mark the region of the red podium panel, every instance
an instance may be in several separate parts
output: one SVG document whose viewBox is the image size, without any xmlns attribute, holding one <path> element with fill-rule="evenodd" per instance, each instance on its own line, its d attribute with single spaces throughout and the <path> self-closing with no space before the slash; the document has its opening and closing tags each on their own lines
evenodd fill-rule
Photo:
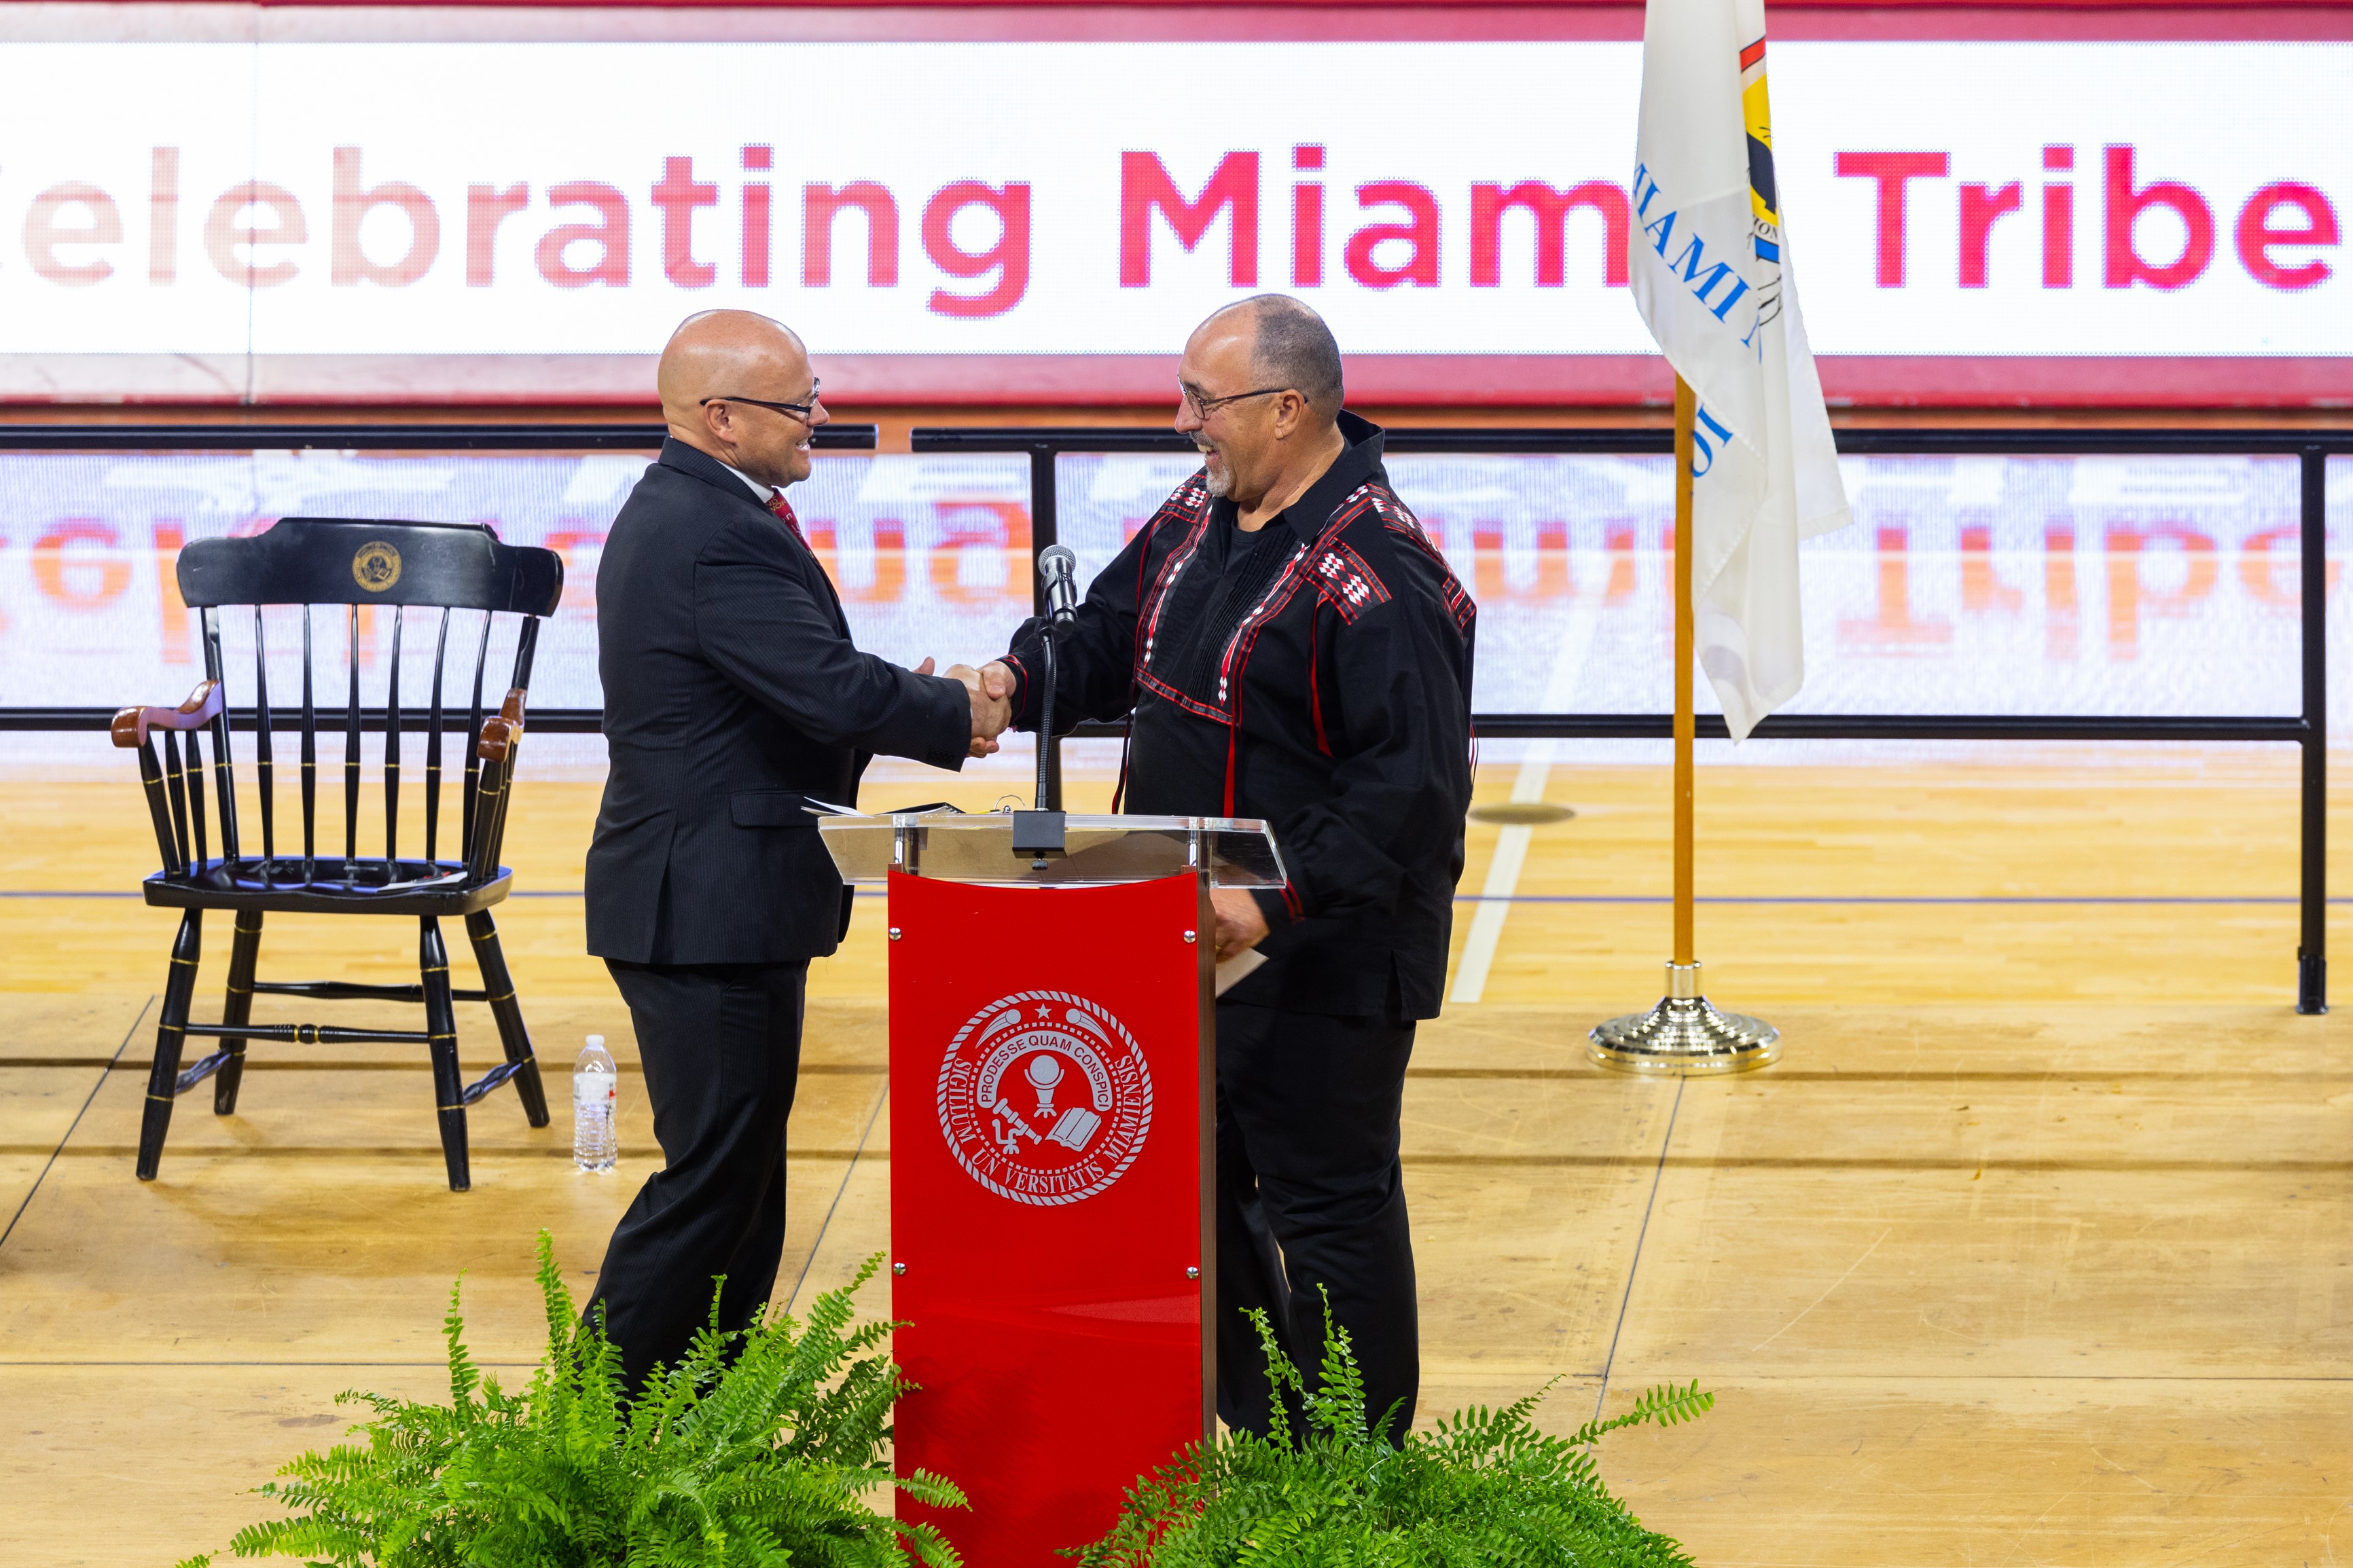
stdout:
<svg viewBox="0 0 2353 1568">
<path fill-rule="evenodd" d="M 939 1526 L 973 1568 L 1063 1568 L 1056 1551 L 1100 1538 L 1134 1479 L 1214 1428 L 1213 1342 L 1202 1331 L 1215 1284 L 1210 1209 L 1214 1051 L 1207 893 L 1195 875 L 1098 887 L 979 886 L 893 871 L 889 878 L 892 1302 L 898 1362 L 920 1388 L 896 1408 L 896 1464 L 944 1474 L 970 1497 L 970 1511 L 900 1507 Z"/>
</svg>

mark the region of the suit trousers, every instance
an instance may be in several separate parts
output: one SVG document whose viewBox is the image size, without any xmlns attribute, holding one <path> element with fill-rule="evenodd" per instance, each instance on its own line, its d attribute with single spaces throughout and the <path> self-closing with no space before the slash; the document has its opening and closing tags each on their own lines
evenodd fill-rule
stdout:
<svg viewBox="0 0 2353 1568">
<path fill-rule="evenodd" d="M 1326 1292 L 1334 1320 L 1348 1331 L 1366 1385 L 1368 1420 L 1377 1424 L 1396 1405 L 1388 1431 L 1394 1443 L 1411 1423 L 1419 1380 L 1416 1280 L 1399 1157 L 1401 1090 L 1416 1030 L 1411 1021 L 1308 1015 L 1229 1002 L 1217 1007 L 1217 1336 L 1219 1415 L 1229 1426 L 1270 1434 L 1274 1415 L 1262 1345 L 1244 1310 L 1264 1311 L 1284 1352 L 1314 1388 L 1322 1362 Z"/>
<path fill-rule="evenodd" d="M 605 1306 L 608 1333 L 620 1351 L 628 1388 L 637 1392 L 656 1363 L 676 1365 L 710 1317 L 717 1276 L 721 1330 L 747 1328 L 768 1300 L 777 1274 L 786 1228 L 786 1135 L 797 1086 L 807 963 L 693 965 L 642 964 L 607 959 L 607 966 L 630 1010 L 665 1167 L 647 1179 L 612 1236 L 592 1299 Z"/>
</svg>

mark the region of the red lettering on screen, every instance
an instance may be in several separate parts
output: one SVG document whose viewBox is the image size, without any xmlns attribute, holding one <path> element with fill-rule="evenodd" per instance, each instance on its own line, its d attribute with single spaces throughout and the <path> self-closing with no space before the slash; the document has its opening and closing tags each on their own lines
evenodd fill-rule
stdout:
<svg viewBox="0 0 2353 1568">
<path fill-rule="evenodd" d="M 997 273 L 995 283 L 978 295 L 961 295 L 943 289 L 932 292 L 927 307 L 939 314 L 962 318 L 991 317 L 1013 309 L 1026 292 L 1029 276 L 1030 239 L 1030 186 L 1025 183 L 1009 183 L 999 189 L 971 180 L 943 186 L 926 205 L 923 222 L 923 244 L 932 262 L 954 279 L 976 279 Z M 994 244 L 977 251 L 965 248 L 952 234 L 955 214 L 969 208 L 982 208 L 993 213 L 1000 227 Z"/>
<path fill-rule="evenodd" d="M 1357 186 L 1358 205 L 1366 210 L 1384 205 L 1402 205 L 1409 215 L 1406 222 L 1367 224 L 1349 237 L 1345 253 L 1346 269 L 1354 279 L 1366 287 L 1386 289 L 1407 283 L 1419 287 L 1437 287 L 1440 281 L 1440 211 L 1436 196 L 1426 187 L 1411 181 L 1370 182 Z M 1379 259 L 1380 247 L 1400 243 L 1409 247 L 1406 260 L 1386 264 Z"/>
<path fill-rule="evenodd" d="M 1151 214 L 1157 209 L 1180 245 L 1188 252 L 1198 247 L 1217 216 L 1227 214 L 1229 228 L 1229 280 L 1234 287 L 1256 287 L 1258 275 L 1260 170 L 1257 152 L 1230 152 L 1222 158 L 1198 197 L 1187 199 L 1156 153 L 1130 150 L 1122 153 L 1120 233 L 1120 285 L 1126 289 L 1151 285 Z"/>
<path fill-rule="evenodd" d="M 836 524 L 826 520 L 803 523 L 813 550 L 834 583 L 838 594 L 847 603 L 894 603 L 903 595 L 906 578 L 906 527 L 901 520 L 879 518 L 872 522 L 873 559 L 872 581 L 863 584 L 848 583 L 839 566 Z"/>
<path fill-rule="evenodd" d="M 803 282 L 807 287 L 829 287 L 832 279 L 832 242 L 835 216 L 845 208 L 855 208 L 864 216 L 867 239 L 867 282 L 870 287 L 895 287 L 899 280 L 898 210 L 892 192 L 877 182 L 860 180 L 839 187 L 814 182 L 804 186 Z"/>
<path fill-rule="evenodd" d="M 85 247 L 121 244 L 124 235 L 118 205 L 104 190 L 85 182 L 68 182 L 45 190 L 30 204 L 24 227 L 24 246 L 37 275 L 49 281 L 69 287 L 89 287 L 103 281 L 113 274 L 113 265 L 103 258 L 90 257 L 75 262 L 58 256 L 58 246 Z M 62 221 L 70 213 L 78 221 Z"/>
<path fill-rule="evenodd" d="M 1613 525 L 1605 528 L 1605 544 L 1609 562 L 1609 569 L 1603 597 L 1605 606 L 1621 604 L 1633 598 L 1638 586 L 1635 555 L 1635 529 L 1630 525 Z"/>
<path fill-rule="evenodd" d="M 1916 615 L 1909 600 L 1908 527 L 1883 525 L 1876 530 L 1877 590 L 1876 614 L 1870 617 L 1845 617 L 1840 622 L 1839 635 L 1841 642 L 1881 652 L 1905 653 L 1951 643 L 1954 634 L 1950 619 L 1940 615 Z"/>
<path fill-rule="evenodd" d="M 1474 593 L 1480 604 L 1567 599 L 1575 593 L 1570 563 L 1567 524 L 1562 521 L 1540 521 L 1535 526 L 1535 570 L 1528 581 L 1514 582 L 1510 577 L 1504 531 L 1499 523 L 1474 523 L 1472 531 L 1474 554 Z"/>
<path fill-rule="evenodd" d="M 2292 524 L 2256 532 L 2243 541 L 2238 569 L 2242 584 L 2253 600 L 2282 615 L 2299 614 L 2302 603 L 2300 526 Z M 2334 593 L 2343 568 L 2343 562 L 2330 559 L 2324 566 L 2324 593 Z"/>
<path fill-rule="evenodd" d="M 295 196 L 281 185 L 256 180 L 233 186 L 216 200 L 207 216 L 205 232 L 207 254 L 220 275 L 235 285 L 272 288 L 290 282 L 299 273 L 298 264 L 290 259 L 263 264 L 259 256 L 262 247 L 300 245 L 308 239 L 306 219 Z M 255 215 L 267 215 L 266 225 Z"/>
<path fill-rule="evenodd" d="M 845 596 L 851 601 L 895 602 L 903 595 L 907 572 L 906 527 L 902 521 L 878 518 L 873 524 L 873 580 L 866 588 L 844 588 Z"/>
<path fill-rule="evenodd" d="M 2142 527 L 2110 525 L 2105 536 L 2108 584 L 2109 653 L 2113 662 L 2137 658 L 2142 616 L 2183 616 L 2213 592 L 2219 573 L 2213 538 L 2183 523 L 2164 522 Z M 2151 545 L 2171 544 L 2184 559 L 2183 583 L 2170 591 L 2152 592 L 2144 578 L 2144 565 Z"/>
<path fill-rule="evenodd" d="M 176 281 L 179 165 L 179 149 L 172 146 L 157 146 L 151 148 L 149 282 L 157 285 L 167 285 Z"/>
<path fill-rule="evenodd" d="M 1473 184 L 1471 188 L 1472 217 L 1470 279 L 1472 287 L 1500 288 L 1503 219 L 1514 207 L 1529 213 L 1535 231 L 1535 285 L 1541 288 L 1563 288 L 1566 275 L 1566 238 L 1568 216 L 1577 209 L 1590 209 L 1601 216 L 1603 227 L 1603 282 L 1609 287 L 1627 287 L 1629 280 L 1630 201 L 1623 188 L 1606 181 L 1589 181 L 1562 191 L 1540 181 L 1524 181 L 1507 188 L 1498 184 Z"/>
<path fill-rule="evenodd" d="M 77 518 L 58 521 L 34 543 L 32 553 L 33 578 L 43 594 L 67 609 L 84 612 L 97 610 L 121 595 L 130 581 L 131 565 L 119 550 L 120 539 L 115 528 L 97 519 Z M 96 545 L 98 551 L 69 553 L 70 545 Z"/>
<path fill-rule="evenodd" d="M 2211 260 L 2215 237 L 2213 214 L 2197 189 L 2183 183 L 2160 180 L 2135 188 L 2135 148 L 2128 144 L 2111 144 L 2105 149 L 2105 229 L 2104 285 L 2117 289 L 2140 282 L 2163 289 L 2177 289 L 2198 279 Z M 2137 247 L 2137 225 L 2142 215 L 2156 208 L 2172 212 L 2185 227 L 2183 248 L 2172 261 L 2155 265 L 2141 256 Z"/>
<path fill-rule="evenodd" d="M 1961 555 L 1961 607 L 1966 611 L 1978 614 L 1995 613 L 2015 616 L 2023 607 L 2023 590 L 2001 582 L 1993 564 L 1990 527 L 1976 525 L 1960 528 L 1959 538 Z"/>
<path fill-rule="evenodd" d="M 765 181 L 746 181 L 742 189 L 741 261 L 740 277 L 744 287 L 764 288 L 769 285 L 772 235 L 771 188 Z M 766 171 L 773 166 L 773 147 L 764 144 L 748 144 L 741 148 L 741 165 L 748 172 Z"/>
<path fill-rule="evenodd" d="M 181 519 L 156 519 L 152 525 L 151 536 L 158 577 L 162 658 L 165 664 L 186 665 L 193 661 L 187 608 L 177 586 L 176 563 L 178 555 L 185 543 L 185 527 Z"/>
<path fill-rule="evenodd" d="M 928 574 L 933 592 L 943 602 L 954 605 L 997 605 L 1010 596 L 1028 597 L 1022 584 L 1029 571 L 1030 521 L 1026 501 L 941 501 L 936 509 L 944 527 L 939 543 L 928 558 Z M 979 547 L 997 552 L 1004 563 L 1004 574 L 991 584 L 966 585 L 960 580 L 965 552 Z"/>
<path fill-rule="evenodd" d="M 1294 183 L 1293 200 L 1293 282 L 1295 287 L 1321 287 L 1323 280 L 1323 259 L 1324 237 L 1324 187 L 1321 182 L 1302 180 Z M 1300 144 L 1293 149 L 1293 167 L 1298 170 L 1322 170 L 1325 162 L 1325 148 L 1316 144 Z"/>
<path fill-rule="evenodd" d="M 575 619 L 594 619 L 596 609 L 596 575 L 592 563 L 582 563 L 574 553 L 585 548 L 600 552 L 607 538 L 607 532 L 577 522 L 549 531 L 541 542 L 544 547 L 556 552 L 564 563 L 565 586 L 558 614 Z"/>
<path fill-rule="evenodd" d="M 1661 612 L 1660 626 L 1666 657 L 1672 658 L 1676 640 L 1677 591 L 1673 575 L 1673 563 L 1677 543 L 1677 529 L 1671 524 L 1661 530 L 1660 559 L 1666 566 L 1665 591 L 1656 596 Z"/>
<path fill-rule="evenodd" d="M 501 191 L 489 184 L 472 184 L 468 187 L 467 212 L 467 286 L 487 288 L 494 283 L 495 242 L 498 226 L 505 218 L 524 210 L 529 205 L 529 185 L 520 182 Z"/>
<path fill-rule="evenodd" d="M 2021 209 L 2023 199 L 2021 183 L 2014 181 L 1996 188 L 1976 184 L 1963 184 L 1959 188 L 1959 287 L 1982 289 L 1989 286 L 1989 251 L 1992 228 L 1999 217 Z"/>
<path fill-rule="evenodd" d="M 2080 653 L 2079 598 L 2074 555 L 2075 535 L 2072 525 L 2054 524 L 2045 527 L 2044 610 L 2046 638 L 2045 660 L 2055 662 L 2073 661 Z"/>
<path fill-rule="evenodd" d="M 2267 287 L 2284 291 L 2313 289 L 2332 275 L 2327 262 L 2314 257 L 2296 266 L 2284 266 L 2269 254 L 2274 247 L 2333 247 L 2340 241 L 2337 216 L 2323 193 L 2312 185 L 2293 182 L 2281 182 L 2263 186 L 2251 196 L 2238 218 L 2234 236 L 2239 257 L 2250 275 Z M 2273 221 L 2281 208 L 2295 208 L 2304 220 L 2295 227 L 2279 227 Z"/>
<path fill-rule="evenodd" d="M 364 281 L 385 287 L 405 287 L 420 279 L 438 255 L 440 228 L 438 215 L 427 195 L 413 184 L 390 180 L 371 188 L 363 184 L 362 150 L 354 145 L 334 149 L 330 281 L 336 286 L 353 286 Z M 359 232 L 367 215 L 382 207 L 402 213 L 408 231 L 407 247 L 397 261 L 379 263 L 366 255 Z"/>
<path fill-rule="evenodd" d="M 629 214 L 627 200 L 616 187 L 600 182 L 575 181 L 552 186 L 547 195 L 551 206 L 585 205 L 597 210 L 599 222 L 561 225 L 547 231 L 534 251 L 537 267 L 544 279 L 558 288 L 577 289 L 598 283 L 617 289 L 629 285 Z M 577 266 L 569 258 L 574 246 L 597 246 L 597 259 L 593 266 Z"/>
<path fill-rule="evenodd" d="M 2045 181 L 2042 190 L 2042 285 L 2046 288 L 2072 288 L 2073 266 L 2073 186 L 2071 183 Z M 2052 144 L 2044 147 L 2042 160 L 2045 171 L 2070 171 L 2073 164 L 2073 146 Z"/>
<path fill-rule="evenodd" d="M 1949 174 L 1950 155 L 1945 152 L 1841 152 L 1834 153 L 1834 172 L 1838 176 L 1867 178 L 1876 183 L 1876 283 L 1883 288 L 1903 287 L 1905 279 L 1907 183 L 1914 178 L 1946 177 Z"/>
<path fill-rule="evenodd" d="M 662 214 L 664 271 L 670 281 L 681 288 L 702 289 L 711 287 L 716 279 L 716 267 L 693 258 L 692 219 L 696 208 L 718 205 L 718 185 L 694 180 L 691 156 L 666 156 L 663 178 L 651 188 L 651 200 Z"/>
</svg>

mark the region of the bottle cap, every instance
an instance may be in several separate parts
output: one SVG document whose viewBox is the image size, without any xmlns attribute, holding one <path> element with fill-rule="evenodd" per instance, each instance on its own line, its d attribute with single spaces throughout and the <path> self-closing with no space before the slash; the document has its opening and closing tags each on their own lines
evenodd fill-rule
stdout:
<svg viewBox="0 0 2353 1568">
<path fill-rule="evenodd" d="M 604 1037 L 595 1034 L 591 1034 L 586 1037 L 586 1045 L 590 1047 L 602 1048 L 605 1044 Z"/>
</svg>

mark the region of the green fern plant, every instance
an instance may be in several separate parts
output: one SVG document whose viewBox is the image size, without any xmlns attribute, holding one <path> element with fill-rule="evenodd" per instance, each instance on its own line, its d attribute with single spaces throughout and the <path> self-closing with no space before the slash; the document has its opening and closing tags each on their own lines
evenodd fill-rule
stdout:
<svg viewBox="0 0 2353 1568">
<path fill-rule="evenodd" d="M 1530 1420 L 1547 1388 L 1500 1410 L 1469 1408 L 1392 1447 L 1384 1430 L 1396 1413 L 1368 1422 L 1363 1383 L 1347 1334 L 1331 1321 L 1328 1307 L 1321 1377 L 1314 1389 L 1279 1347 L 1263 1315 L 1253 1311 L 1276 1401 L 1271 1437 L 1235 1432 L 1191 1448 L 1132 1489 L 1112 1533 L 1092 1545 L 1066 1553 L 1091 1568 L 1692 1568 L 1677 1542 L 1646 1529 L 1602 1484 L 1591 1447 L 1609 1431 L 1646 1423 L 1672 1426 L 1710 1409 L 1713 1394 L 1668 1384 L 1648 1390 L 1623 1415 L 1589 1422 L 1567 1437 L 1545 1435 Z M 1294 1409 L 1303 1437 L 1293 1436 Z"/>
<path fill-rule="evenodd" d="M 634 1402 L 625 1398 L 619 1354 L 597 1321 L 583 1326 L 542 1232 L 537 1262 L 549 1332 L 546 1356 L 522 1394 L 509 1394 L 476 1367 L 465 1346 L 457 1286 L 445 1321 L 452 1399 L 448 1406 L 355 1392 L 338 1398 L 372 1408 L 375 1418 L 352 1429 L 365 1440 L 298 1457 L 259 1489 L 295 1513 L 240 1530 L 230 1546 L 237 1557 L 303 1557 L 317 1568 L 904 1568 L 901 1544 L 927 1568 L 955 1568 L 958 1557 L 935 1530 L 880 1518 L 864 1500 L 892 1480 L 882 1457 L 892 1405 L 910 1387 L 879 1348 L 895 1324 L 873 1321 L 852 1329 L 852 1297 L 881 1265 L 870 1258 L 853 1284 L 818 1298 L 804 1328 L 783 1315 L 738 1333 L 706 1326 L 676 1368 L 658 1367 Z M 963 1495 L 944 1479 L 921 1472 L 895 1483 L 913 1499 L 938 1506 L 965 1506 Z M 210 1557 L 195 1557 L 180 1568 L 206 1568 Z"/>
</svg>

